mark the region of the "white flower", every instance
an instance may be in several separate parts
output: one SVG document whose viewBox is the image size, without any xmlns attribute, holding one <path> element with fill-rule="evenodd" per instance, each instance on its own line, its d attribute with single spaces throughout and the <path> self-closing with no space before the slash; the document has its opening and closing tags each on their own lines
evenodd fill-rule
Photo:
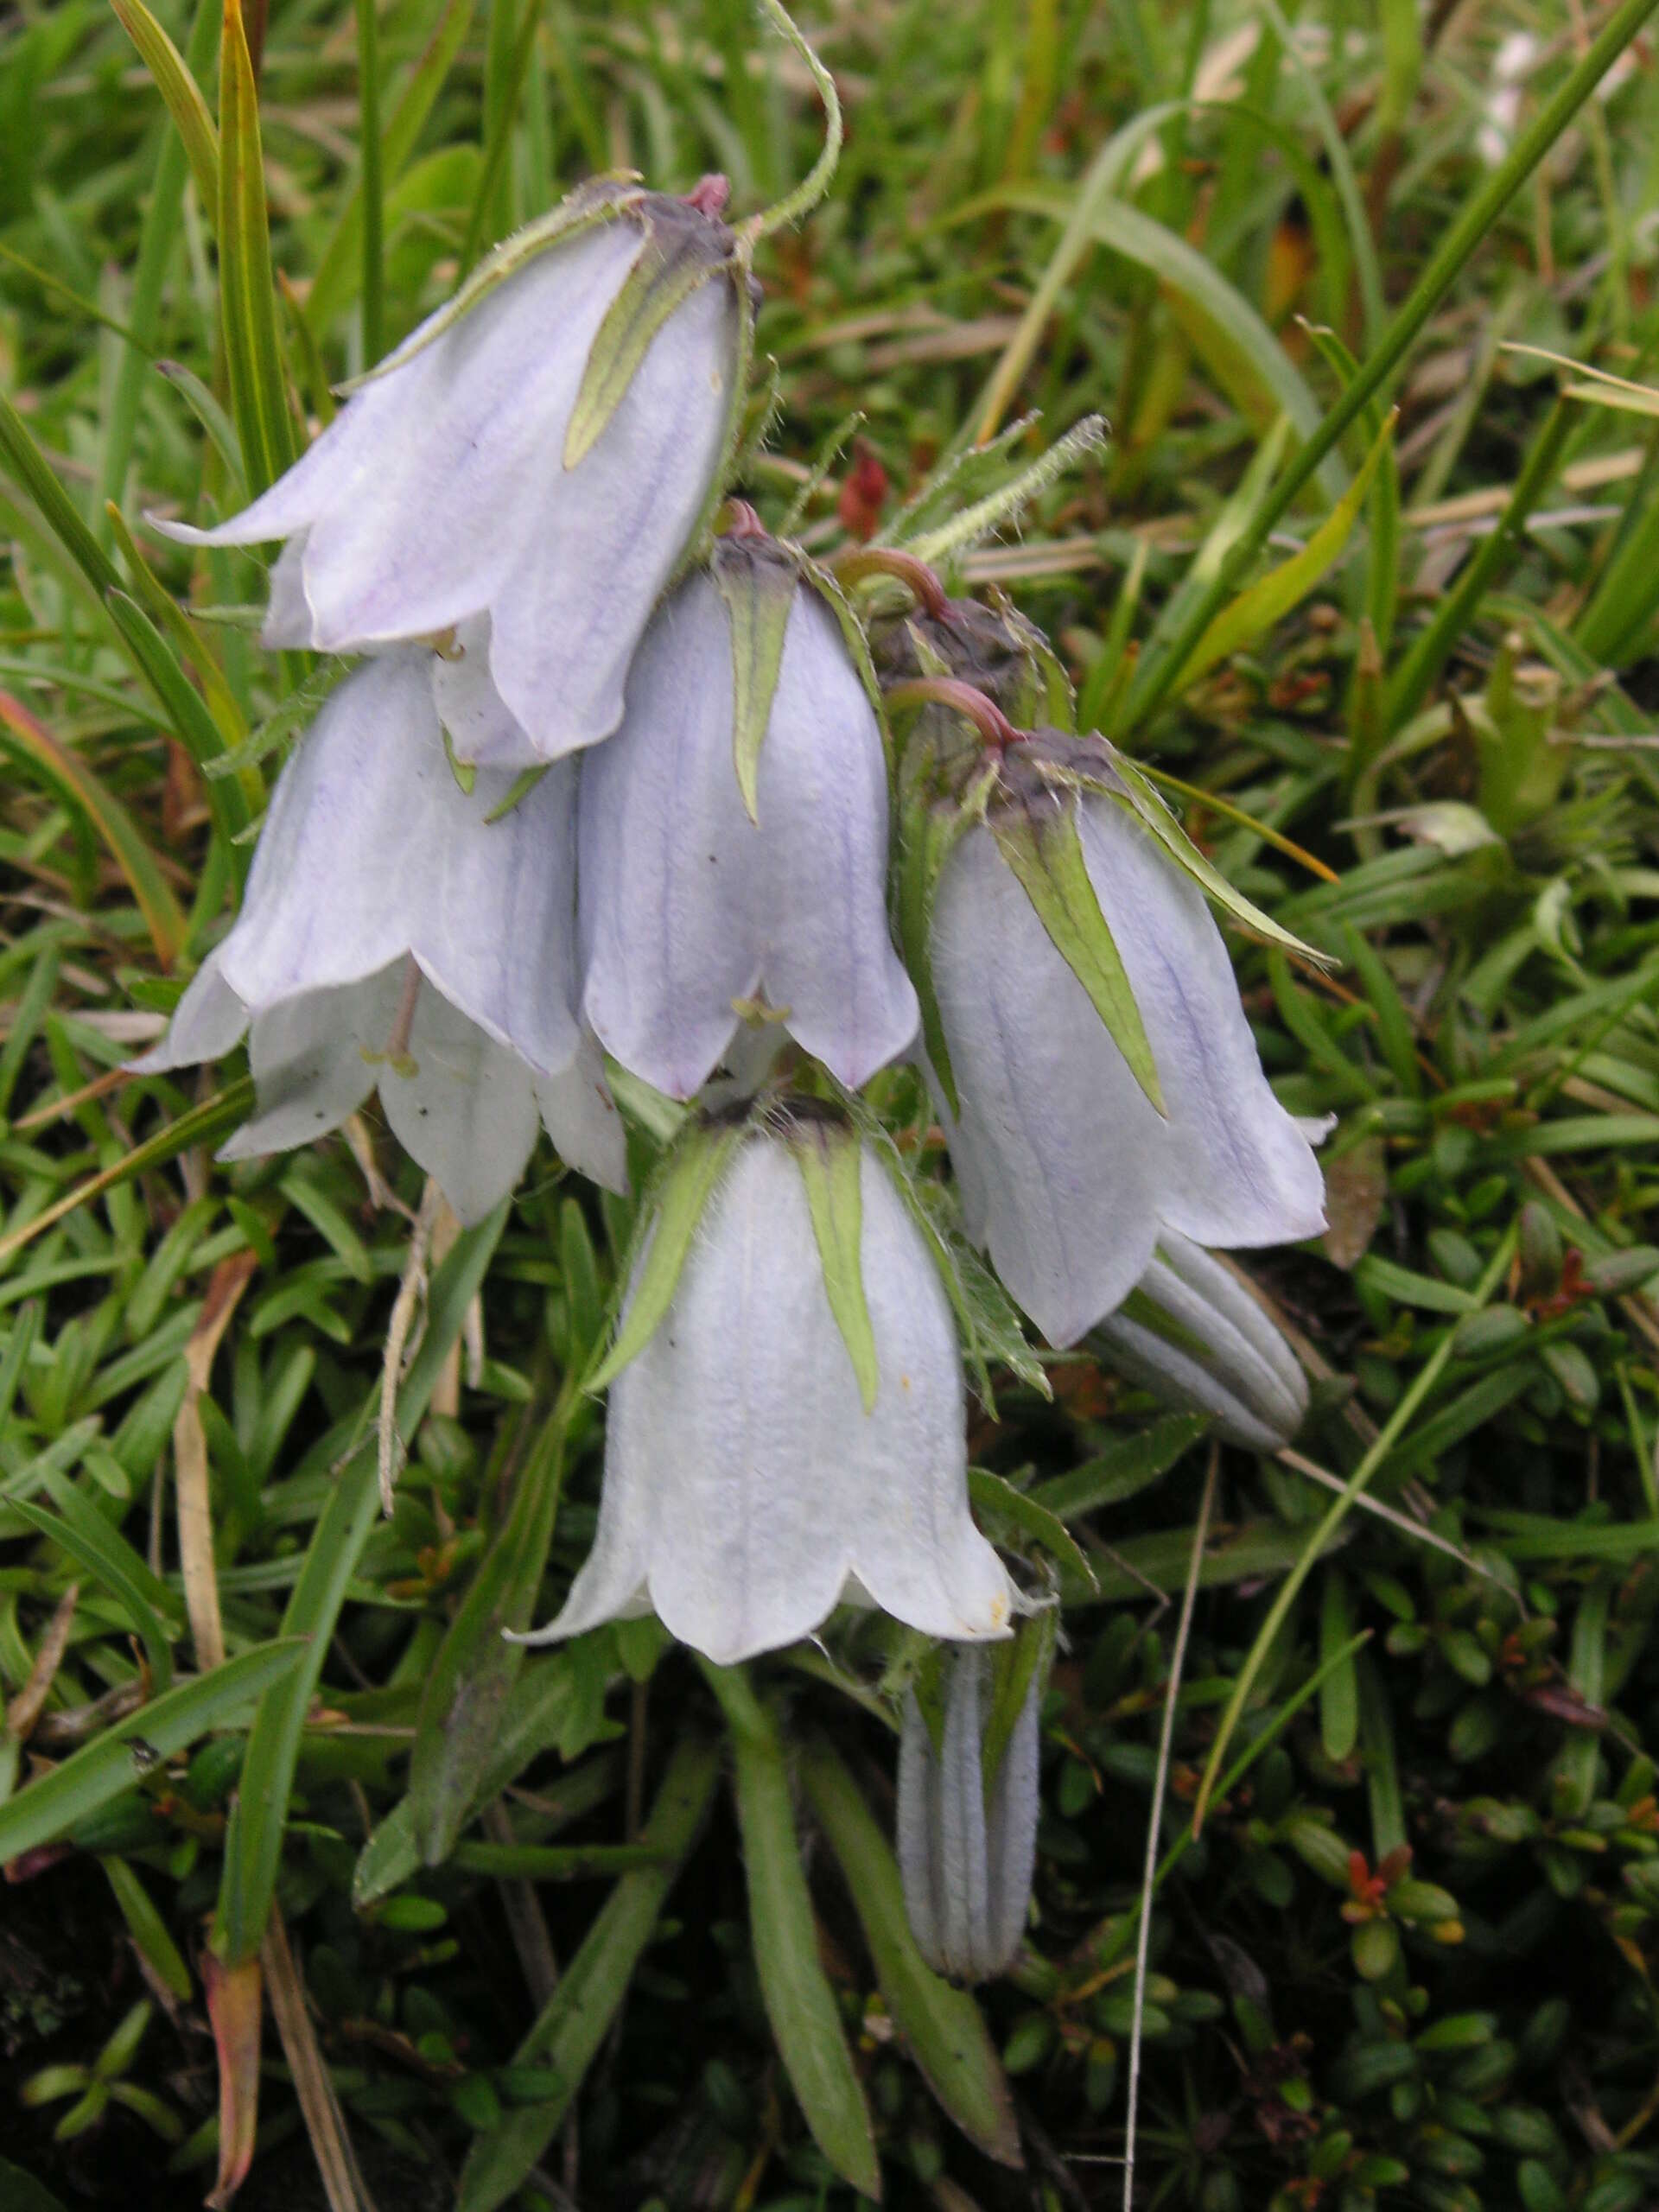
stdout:
<svg viewBox="0 0 1659 2212">
<path fill-rule="evenodd" d="M 919 1949 L 934 1969 L 959 1980 L 976 1981 L 995 1976 L 1013 1963 L 1023 1936 L 1034 1865 L 1039 1798 L 1040 1686 L 1035 1673 L 988 1792 L 983 1774 L 984 1730 L 988 1718 L 989 1655 L 980 1649 L 947 1649 L 942 1738 L 937 1745 L 914 1692 L 906 1696 L 899 1764 L 897 1839 L 906 1914 Z"/>
<path fill-rule="evenodd" d="M 724 1665 L 808 1636 L 842 1599 L 867 1599 L 924 1631 L 967 1640 L 1004 1635 L 1013 1605 L 1008 1577 L 968 1512 L 962 1369 L 952 1313 L 924 1241 L 886 1172 L 866 1150 L 860 1156 L 862 1280 L 879 1364 L 879 1388 L 869 1412 L 829 1300 L 800 1166 L 788 1141 L 761 1132 L 746 1135 L 706 1210 L 664 1319 L 611 1388 L 598 1536 L 561 1614 L 531 1641 L 563 1638 L 613 1618 L 654 1609 L 671 1634 Z"/>
<path fill-rule="evenodd" d="M 413 649 L 366 663 L 334 691 L 279 779 L 250 874 L 241 916 L 183 995 L 163 1044 L 140 1065 L 149 1071 L 219 1057 L 248 1029 L 258 1112 L 222 1149 L 232 1159 L 288 1148 L 327 1133 L 360 1106 L 377 1085 L 391 1128 L 466 1222 L 485 1215 L 519 1178 L 535 1140 L 538 1110 L 564 1158 L 613 1188 L 625 1182 L 624 1141 L 596 1046 L 575 1017 L 573 764 L 556 765 L 499 823 L 486 820 L 512 782 L 506 772 L 479 770 L 472 795 L 462 794 L 447 759 L 431 697 L 427 652 Z"/>
<path fill-rule="evenodd" d="M 832 613 L 806 582 L 793 590 L 754 786 L 756 820 L 747 810 L 734 766 L 732 620 L 715 579 L 701 571 L 679 588 L 651 625 L 629 677 L 626 717 L 614 739 L 585 760 L 580 797 L 579 880 L 586 1016 L 613 1058 L 659 1090 L 682 1099 L 697 1091 L 725 1055 L 739 1022 L 738 1003 L 765 1001 L 797 1042 L 854 1089 L 906 1047 L 918 1025 L 917 997 L 891 943 L 887 914 L 887 793 L 880 730 Z"/>
<path fill-rule="evenodd" d="M 458 320 L 433 317 L 348 404 L 293 468 L 238 517 L 212 531 L 156 524 L 186 543 L 237 546 L 289 540 L 273 573 L 267 643 L 345 652 L 461 630 L 467 661 L 481 665 L 521 734 L 518 763 L 552 758 L 604 738 L 620 719 L 626 666 L 644 626 L 712 495 L 735 399 L 741 315 L 748 312 L 728 271 L 732 233 L 697 207 L 610 188 L 611 209 L 516 268 Z M 595 340 L 632 270 L 707 263 L 703 280 L 674 302 L 593 444 L 568 462 L 567 437 Z"/>
<path fill-rule="evenodd" d="M 1274 1451 L 1293 1440 L 1308 1411 L 1307 1382 L 1288 1343 L 1245 1286 L 1211 1254 L 1166 1226 L 1160 1233 L 1156 1253 L 1124 1305 L 1099 1325 L 1091 1338 L 1107 1364 L 1146 1387 L 1166 1405 L 1209 1414 L 1222 1437 L 1257 1450 Z"/>
<path fill-rule="evenodd" d="M 1084 793 L 1075 805 L 1086 870 L 1121 957 L 1155 1063 L 1168 1116 L 1155 1110 L 986 827 L 967 831 L 939 876 L 930 944 L 933 980 L 962 1113 L 946 1129 L 969 1236 L 987 1248 L 1007 1288 L 1055 1345 L 1070 1345 L 1120 1303 L 1145 1270 L 1164 1227 L 1211 1247 L 1260 1246 L 1307 1237 L 1324 1227 L 1322 1175 L 1307 1140 L 1274 1098 L 1262 1070 L 1224 944 L 1200 892 L 1145 829 L 1110 798 Z"/>
</svg>

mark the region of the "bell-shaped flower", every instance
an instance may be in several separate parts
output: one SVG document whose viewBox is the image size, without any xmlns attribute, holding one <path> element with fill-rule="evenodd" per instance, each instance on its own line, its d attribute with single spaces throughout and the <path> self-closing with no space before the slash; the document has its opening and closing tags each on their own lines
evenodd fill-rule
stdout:
<svg viewBox="0 0 1659 2212">
<path fill-rule="evenodd" d="M 964 1641 L 1006 1635 L 1014 1597 L 1006 1571 L 969 1514 L 961 1359 L 952 1311 L 925 1242 L 886 1169 L 844 1127 L 774 1118 L 770 1126 L 699 1132 L 678 1173 L 716 1180 L 694 1233 L 668 1192 L 633 1276 L 608 1370 L 626 1357 L 611 1386 L 598 1534 L 559 1616 L 530 1641 L 560 1639 L 616 1618 L 654 1610 L 671 1634 L 723 1665 L 809 1636 L 840 1601 L 873 1603 L 915 1628 Z M 662 1315 L 631 1357 L 639 1315 Z M 677 1217 L 680 1272 L 674 1277 L 669 1248 Z"/>
<path fill-rule="evenodd" d="M 1106 1365 L 1145 1387 L 1167 1407 L 1210 1415 L 1220 1436 L 1257 1451 L 1274 1451 L 1292 1441 L 1308 1411 L 1308 1384 L 1291 1347 L 1249 1290 L 1211 1253 L 1166 1227 L 1160 1234 L 1157 1251 L 1127 1300 L 1091 1332 L 1090 1342 Z"/>
<path fill-rule="evenodd" d="M 988 1250 L 1005 1286 L 1054 1345 L 1070 1345 L 1122 1300 L 1145 1271 L 1166 1227 L 1211 1248 L 1262 1246 L 1311 1236 L 1324 1226 L 1322 1177 L 1308 1138 L 1275 1099 L 1263 1073 L 1224 944 L 1201 891 L 1144 818 L 1102 787 L 1115 774 L 1103 747 L 1046 734 L 1008 748 L 984 820 L 961 834 L 938 875 L 928 943 L 931 984 L 960 1111 L 945 1118 L 969 1236 Z M 1160 1111 L 1077 971 L 1089 968 L 1082 904 L 1091 895 L 1109 933 L 1161 1096 Z"/>
<path fill-rule="evenodd" d="M 943 1652 L 942 1710 L 931 1723 L 914 1690 L 907 1694 L 900 1744 L 897 1802 L 897 1842 L 906 1916 L 922 1955 L 937 1971 L 963 1982 L 987 1980 L 1006 1970 L 1018 1954 L 1026 1923 L 1034 1864 L 1039 1807 L 1040 1669 L 1033 1670 L 988 1783 L 985 1770 L 988 1730 L 993 1715 L 993 1657 L 982 1649 L 953 1646 Z"/>
<path fill-rule="evenodd" d="M 880 729 L 835 615 L 789 558 L 766 539 L 721 539 L 713 569 L 692 575 L 666 601 L 645 637 L 629 677 L 626 716 L 615 737 L 585 761 L 580 796 L 579 879 L 585 1014 L 610 1054 L 670 1096 L 690 1097 L 724 1058 L 740 1018 L 766 1012 L 853 1089 L 906 1048 L 917 1029 L 917 998 L 891 942 L 887 912 L 887 788 Z"/>
<path fill-rule="evenodd" d="M 228 1160 L 284 1149 L 328 1133 L 376 1090 L 394 1132 L 467 1222 L 486 1214 L 517 1181 L 533 1147 L 539 1114 L 566 1160 L 614 1188 L 626 1182 L 624 1135 L 605 1083 L 601 1055 L 575 1015 L 574 764 L 555 765 L 499 823 L 487 820 L 513 785 L 507 772 L 479 770 L 469 794 L 455 780 L 432 702 L 427 652 L 413 648 L 365 663 L 332 694 L 279 779 L 253 861 L 240 917 L 184 994 L 163 1043 L 139 1065 L 147 1072 L 219 1057 L 247 1031 L 257 1112 L 222 1148 Z"/>
<path fill-rule="evenodd" d="M 187 543 L 245 546 L 289 540 L 272 576 L 267 643 L 346 652 L 459 632 L 457 654 L 487 672 L 521 766 L 595 743 L 620 721 L 628 663 L 652 607 L 712 503 L 736 406 L 747 294 L 715 189 L 677 200 L 609 181 L 586 188 L 549 219 L 503 246 L 455 301 L 429 320 L 355 395 L 292 469 L 235 518 L 207 531 L 156 523 Z"/>
</svg>

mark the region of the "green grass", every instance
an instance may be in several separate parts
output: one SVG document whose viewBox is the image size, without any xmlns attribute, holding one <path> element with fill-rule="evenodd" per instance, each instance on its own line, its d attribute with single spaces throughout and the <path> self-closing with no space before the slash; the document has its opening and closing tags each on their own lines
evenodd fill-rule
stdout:
<svg viewBox="0 0 1659 2212">
<path fill-rule="evenodd" d="M 821 0 L 804 26 L 837 79 L 849 137 L 829 199 L 759 251 L 779 415 L 747 489 L 767 520 L 835 550 L 853 471 L 888 520 L 953 455 L 969 501 L 1098 411 L 1112 426 L 997 534 L 935 551 L 962 583 L 1005 588 L 1055 639 L 1089 721 L 1179 792 L 1186 826 L 1240 891 L 1340 963 L 1328 977 L 1234 939 L 1265 1063 L 1294 1111 L 1331 1114 L 1332 1236 L 1255 1267 L 1319 1379 L 1294 1460 L 1222 1450 L 1205 1526 L 1208 1446 L 1081 1355 L 1049 1362 L 1055 1402 L 1003 1373 L 974 1453 L 1064 1515 L 1101 1587 L 1076 1573 L 1047 1712 L 1037 1911 L 1022 1963 L 971 2004 L 919 1975 L 891 1910 L 889 1690 L 911 1655 L 878 1620 L 757 1667 L 721 1695 L 647 1624 L 508 1662 L 495 1624 L 552 1612 L 593 1532 L 601 1410 L 560 1395 L 597 1344 L 632 1220 L 537 1160 L 516 1199 L 438 1266 L 399 1406 L 411 1450 L 391 1520 L 378 1516 L 374 1429 L 384 1344 L 410 1233 L 344 1142 L 228 1171 L 211 1164 L 246 1081 L 124 1077 L 233 906 L 267 789 L 320 679 L 257 648 L 257 562 L 164 544 L 144 512 L 224 513 L 278 470 L 348 378 L 443 299 L 483 246 L 598 168 L 679 191 L 721 168 L 747 215 L 809 172 L 823 129 L 805 67 L 740 0 L 395 0 L 378 10 L 277 0 L 219 70 L 217 9 L 160 8 L 182 67 L 121 0 L 188 129 L 181 137 L 121 22 L 88 0 L 30 1 L 0 23 L 0 2202 L 175 2206 L 206 2195 L 221 2155 L 212 1999 L 230 2053 L 238 1967 L 259 1957 L 274 2012 L 244 2205 L 842 2208 L 878 2165 L 887 2205 L 986 2212 L 1121 2202 L 1141 1879 L 1165 1703 L 1174 1712 L 1142 2016 L 1135 2200 L 1145 2207 L 1630 2212 L 1659 2196 L 1659 425 L 1525 347 L 1658 384 L 1659 82 L 1649 54 L 1582 97 L 1650 5 L 1491 11 L 1058 0 Z M 1481 151 L 1500 39 L 1536 41 L 1508 150 Z M 212 1561 L 180 1552 L 179 1491 L 212 1508 Z M 372 1126 L 377 1171 L 412 1210 L 420 1179 Z M 893 1076 L 881 1102 L 926 1147 L 921 1103 Z M 822 2081 L 815 2145 L 785 2063 Z M 1173 1623 L 1199 1542 L 1180 1681 Z"/>
</svg>

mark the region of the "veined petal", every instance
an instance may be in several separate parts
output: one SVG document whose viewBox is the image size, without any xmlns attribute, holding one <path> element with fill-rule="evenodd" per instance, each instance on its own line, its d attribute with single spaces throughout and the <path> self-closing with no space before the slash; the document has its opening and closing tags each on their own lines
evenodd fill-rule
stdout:
<svg viewBox="0 0 1659 2212">
<path fill-rule="evenodd" d="M 1035 1865 L 1039 1796 L 1041 1684 L 1034 1675 L 991 1785 L 987 1816 L 988 1899 L 981 1972 L 987 1975 L 1000 1973 L 1013 1962 L 1025 1931 Z"/>
<path fill-rule="evenodd" d="M 235 1046 L 248 1026 L 248 1009 L 222 977 L 220 947 L 209 955 L 178 1002 L 165 1035 L 151 1051 L 130 1065 L 130 1073 L 140 1075 L 160 1072 L 219 1058 Z"/>
<path fill-rule="evenodd" d="M 958 842 L 939 880 L 931 936 L 933 976 L 962 1108 L 960 1122 L 946 1129 L 953 1156 L 963 1159 L 965 1193 L 982 1209 L 984 1240 L 1005 1286 L 1054 1345 L 1069 1345 L 1128 1294 L 1152 1255 L 1162 1175 L 1163 1126 L 986 830 L 976 827 Z"/>
<path fill-rule="evenodd" d="M 732 764 L 732 673 L 728 620 L 712 580 L 698 574 L 666 602 L 642 642 L 629 678 L 629 710 L 617 734 L 583 760 L 580 791 L 579 887 L 586 1016 L 607 1050 L 629 1070 L 671 1096 L 689 1097 L 701 1087 L 721 1058 L 737 1024 L 733 1001 L 754 995 L 761 982 L 760 936 L 766 890 L 760 835 L 745 813 Z"/>
<path fill-rule="evenodd" d="M 604 432 L 577 466 L 549 480 L 533 511 L 535 524 L 515 546 L 515 557 L 492 587 L 491 671 L 498 689 L 544 759 L 592 745 L 615 729 L 622 717 L 631 660 L 653 607 L 677 566 L 708 499 L 724 448 L 738 353 L 739 306 L 732 282 L 716 274 L 677 308 L 652 342 Z M 550 449 L 556 459 L 562 446 L 568 404 Z"/>
<path fill-rule="evenodd" d="M 237 1160 L 289 1149 L 329 1133 L 362 1104 L 374 1087 L 378 1070 L 374 1059 L 396 1014 L 402 971 L 396 964 L 366 981 L 346 987 L 307 993 L 255 1015 L 249 1046 L 258 1110 L 219 1150 L 220 1160 Z"/>
<path fill-rule="evenodd" d="M 493 603 L 496 588 L 524 558 L 534 535 L 561 526 L 549 508 L 565 429 L 592 339 L 642 244 L 635 225 L 606 222 L 532 260 L 405 365 L 370 385 L 350 403 L 341 423 L 365 402 L 378 401 L 342 441 L 334 478 L 312 517 L 304 582 L 321 645 L 337 649 L 434 633 Z"/>
<path fill-rule="evenodd" d="M 566 1066 L 575 1053 L 574 790 L 570 769 L 555 766 L 500 823 L 486 819 L 512 781 L 506 770 L 480 771 L 470 796 L 461 791 L 446 758 L 429 689 L 429 652 L 416 648 L 367 662 L 334 691 L 281 777 L 250 876 L 243 914 L 221 951 L 225 978 L 250 1007 L 264 1007 L 302 993 L 357 982 L 410 950 L 439 991 L 496 1039 L 544 1073 Z"/>
<path fill-rule="evenodd" d="M 537 1105 L 527 1066 L 461 1014 L 435 989 L 425 988 L 417 999 L 404 1068 L 387 1061 L 378 1069 L 380 1099 L 388 1123 L 410 1155 L 437 1182 L 459 1220 L 468 1225 L 484 1218 L 519 1180 L 534 1145 L 537 1126 Z"/>
<path fill-rule="evenodd" d="M 839 1454 L 854 1572 L 874 1599 L 894 1617 L 933 1635 L 964 1641 L 1005 1636 L 1009 1630 L 1013 1597 L 1007 1573 L 969 1512 L 964 1440 L 967 1417 L 955 1319 L 938 1272 L 898 1192 L 875 1157 L 866 1148 L 861 1157 L 862 1279 L 880 1367 L 878 1399 L 853 1450 L 842 1435 Z"/>
<path fill-rule="evenodd" d="M 1200 889 L 1166 858 L 1150 833 L 1111 800 L 1090 797 L 1080 807 L 1080 830 L 1088 871 L 1124 963 L 1155 1059 L 1169 1114 L 1159 1205 L 1163 1219 L 1188 1236 L 1211 1246 L 1251 1246 L 1292 1241 L 1318 1233 L 1325 1225 L 1322 1177 L 1312 1147 L 1274 1097 L 1262 1071 L 1227 950 Z"/>
<path fill-rule="evenodd" d="M 552 1076 L 534 1075 L 533 1087 L 543 1125 L 564 1163 L 607 1189 L 623 1194 L 628 1190 L 626 1134 L 606 1077 L 603 1056 L 591 1032 L 583 1029 L 575 1059 L 565 1069 Z"/>
<path fill-rule="evenodd" d="M 498 693 L 488 672 L 489 616 L 480 613 L 456 626 L 456 651 L 434 655 L 430 672 L 435 707 L 457 757 L 461 761 L 516 770 L 534 764 L 537 758 L 525 732 Z"/>
<path fill-rule="evenodd" d="M 887 796 L 886 766 L 875 716 L 834 618 L 814 590 L 803 587 L 794 596 L 758 778 L 759 829 L 771 877 L 771 895 L 764 918 L 763 984 L 769 1001 L 787 1008 L 788 1032 L 850 1088 L 856 1088 L 909 1045 L 919 1022 L 917 996 L 892 944 L 887 913 Z"/>
</svg>

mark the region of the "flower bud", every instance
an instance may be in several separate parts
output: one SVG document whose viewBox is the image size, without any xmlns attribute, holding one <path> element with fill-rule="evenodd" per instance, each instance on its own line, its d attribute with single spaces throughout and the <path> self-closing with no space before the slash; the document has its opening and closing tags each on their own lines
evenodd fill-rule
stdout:
<svg viewBox="0 0 1659 2212">
<path fill-rule="evenodd" d="M 334 690 L 279 779 L 252 864 L 240 917 L 183 995 L 164 1042 L 139 1065 L 146 1072 L 219 1057 L 247 1030 L 258 1111 L 221 1150 L 228 1160 L 289 1148 L 332 1131 L 377 1089 L 393 1130 L 466 1222 L 481 1218 L 518 1180 L 533 1146 L 539 1113 L 567 1159 L 614 1189 L 626 1184 L 623 1135 L 596 1046 L 575 1016 L 574 766 L 557 765 L 498 823 L 487 819 L 512 787 L 505 772 L 479 771 L 470 794 L 462 792 L 447 760 L 429 682 L 429 653 L 416 648 L 368 662 Z"/>
<path fill-rule="evenodd" d="M 1226 1440 L 1256 1450 L 1274 1451 L 1291 1441 L 1306 1414 L 1308 1393 L 1306 1378 L 1288 1344 L 1248 1289 L 1209 1252 L 1166 1227 L 1152 1261 L 1122 1306 L 1093 1331 L 1090 1341 L 1105 1363 L 1177 1410 L 1206 1414 Z"/>
<path fill-rule="evenodd" d="M 1033 1669 L 1000 1758 L 988 1782 L 984 1758 L 996 1675 L 989 1651 L 956 1644 L 943 1651 L 943 1715 L 937 1736 L 913 1689 L 906 1697 L 899 1763 L 897 1840 L 906 1914 L 921 1954 L 937 1971 L 958 1980 L 980 1981 L 1004 1972 L 1018 1954 L 1026 1921 L 1034 1864 L 1039 1804 L 1040 1667 Z"/>
<path fill-rule="evenodd" d="M 887 1170 L 845 1125 L 774 1116 L 767 1123 L 698 1138 L 728 1148 L 725 1166 L 695 1230 L 683 1229 L 683 1263 L 658 1324 L 612 1383 L 597 1538 L 560 1615 L 530 1641 L 563 1638 L 610 1619 L 653 1609 L 672 1635 L 724 1665 L 808 1636 L 842 1600 L 870 1601 L 924 1632 L 967 1640 L 1006 1635 L 1013 1604 L 1008 1576 L 969 1516 L 962 1370 L 953 1314 L 925 1242 Z M 665 1199 L 632 1276 L 618 1342 L 627 1340 L 632 1312 L 653 1300 L 671 1211 Z"/>
<path fill-rule="evenodd" d="M 462 625 L 524 741 L 516 765 L 550 759 L 605 737 L 620 719 L 626 666 L 652 609 L 712 500 L 738 393 L 741 320 L 750 308 L 734 272 L 733 233 L 703 207 L 604 181 L 572 197 L 548 224 L 506 244 L 454 302 L 428 321 L 356 394 L 299 461 L 239 516 L 213 530 L 156 524 L 188 543 L 238 546 L 289 540 L 273 575 L 266 643 L 346 652 L 445 633 Z"/>
</svg>

